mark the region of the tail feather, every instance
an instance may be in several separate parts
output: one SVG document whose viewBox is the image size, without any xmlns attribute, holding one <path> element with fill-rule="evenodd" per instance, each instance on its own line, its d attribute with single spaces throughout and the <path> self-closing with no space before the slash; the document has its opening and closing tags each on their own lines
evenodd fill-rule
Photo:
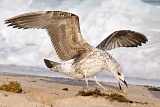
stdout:
<svg viewBox="0 0 160 107">
<path fill-rule="evenodd" d="M 44 61 L 45 65 L 49 68 L 53 68 L 55 66 L 61 64 L 47 59 L 44 59 Z"/>
</svg>

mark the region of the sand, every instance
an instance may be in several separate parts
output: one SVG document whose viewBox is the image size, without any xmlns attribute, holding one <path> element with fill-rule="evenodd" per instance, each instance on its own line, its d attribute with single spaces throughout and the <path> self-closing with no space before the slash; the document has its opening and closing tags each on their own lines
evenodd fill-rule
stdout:
<svg viewBox="0 0 160 107">
<path fill-rule="evenodd" d="M 81 90 L 84 89 L 85 84 L 84 80 L 78 80 L 62 78 L 34 76 L 9 73 L 0 73 L 0 85 L 4 84 L 2 83 L 7 83 L 11 81 L 18 81 L 22 86 L 23 92 L 21 93 L 15 93 L 3 91 L 0 91 L 0 107 L 160 107 L 160 91 L 154 92 L 156 91 L 150 91 L 149 92 L 148 87 L 145 86 L 129 85 L 128 90 L 127 88 L 128 93 L 127 95 L 120 93 L 122 92 L 117 92 L 123 95 L 130 100 L 134 101 L 135 102 L 140 102 L 138 103 L 127 103 L 114 101 L 106 100 L 106 99 L 102 97 L 84 96 L 79 96 L 75 95 Z M 102 84 L 110 90 L 119 91 L 119 89 L 118 84 L 114 83 L 112 83 L 102 82 Z M 102 89 L 93 82 L 95 81 L 89 81 L 90 88 L 91 90 L 97 88 L 101 90 L 102 92 L 107 93 L 112 93 L 106 91 Z M 68 89 L 68 91 L 64 89 L 64 88 Z M 125 87 L 124 85 L 123 88 Z"/>
</svg>

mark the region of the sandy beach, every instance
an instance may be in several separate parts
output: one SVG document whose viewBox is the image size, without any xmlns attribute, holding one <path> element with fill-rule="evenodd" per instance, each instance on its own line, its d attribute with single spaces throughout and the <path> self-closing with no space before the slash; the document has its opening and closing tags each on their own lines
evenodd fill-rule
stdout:
<svg viewBox="0 0 160 107">
<path fill-rule="evenodd" d="M 84 96 L 78 96 L 77 94 L 79 91 L 84 89 L 85 84 L 84 80 L 78 80 L 62 78 L 56 78 L 26 75 L 17 74 L 9 73 L 0 73 L 0 86 L 4 83 L 8 83 L 11 81 L 16 81 L 20 83 L 22 87 L 22 93 L 17 93 L 2 91 L 0 91 L 0 107 L 159 107 L 160 103 L 160 91 L 150 91 L 149 92 L 148 87 L 144 86 L 130 85 L 129 83 L 128 93 L 129 94 L 125 95 L 120 92 L 117 93 L 124 95 L 127 99 L 134 101 L 134 103 L 128 103 L 113 101 L 108 100 L 102 97 Z M 103 85 L 109 89 L 117 91 L 119 90 L 118 84 L 114 83 L 110 83 L 102 82 Z M 97 87 L 100 90 L 104 93 L 111 93 L 113 92 L 108 92 L 102 89 L 93 82 L 95 81 L 89 81 L 90 89 L 93 90 Z"/>
</svg>

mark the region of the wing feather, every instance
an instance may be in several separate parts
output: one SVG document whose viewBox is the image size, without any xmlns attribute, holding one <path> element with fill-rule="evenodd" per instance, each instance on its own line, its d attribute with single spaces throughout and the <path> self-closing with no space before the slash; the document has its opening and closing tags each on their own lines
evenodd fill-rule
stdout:
<svg viewBox="0 0 160 107">
<path fill-rule="evenodd" d="M 141 33 L 129 30 L 119 30 L 121 31 L 116 31 L 110 35 L 100 43 L 97 47 L 98 48 L 104 50 L 109 50 L 113 49 L 117 47 L 135 47 L 140 46 L 143 44 L 141 43 L 146 43 L 148 40 L 145 35 L 141 34 Z"/>
<path fill-rule="evenodd" d="M 80 31 L 79 20 L 78 16 L 74 14 L 65 12 L 57 11 L 48 11 L 46 12 L 33 12 L 20 15 L 14 17 L 9 19 L 5 20 L 5 23 L 9 25 L 7 26 L 13 26 L 13 28 L 17 28 L 19 29 L 23 28 L 24 29 L 35 28 L 42 29 L 46 29 L 48 33 L 58 55 L 60 59 L 64 61 L 67 60 L 74 58 L 76 57 L 74 56 L 79 56 L 79 54 L 82 54 L 82 50 L 84 53 L 90 45 L 87 43 L 86 42 L 83 38 Z M 88 45 L 83 45 L 86 44 Z"/>
</svg>

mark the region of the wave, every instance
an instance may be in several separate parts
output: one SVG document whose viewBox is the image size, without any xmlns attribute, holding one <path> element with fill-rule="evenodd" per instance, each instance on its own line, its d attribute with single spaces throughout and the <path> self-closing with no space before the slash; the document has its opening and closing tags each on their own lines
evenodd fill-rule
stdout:
<svg viewBox="0 0 160 107">
<path fill-rule="evenodd" d="M 33 66 L 46 67 L 43 63 L 43 58 L 52 59 L 58 61 L 58 58 L 55 51 L 52 46 L 49 38 L 44 30 L 32 30 L 34 29 L 26 30 L 21 30 L 15 29 L 8 27 L 4 24 L 4 20 L 17 15 L 28 12 L 37 11 L 45 11 L 50 10 L 54 11 L 57 10 L 71 12 L 78 15 L 80 17 L 81 31 L 83 36 L 91 45 L 95 46 L 99 43 L 110 34 L 115 31 L 124 29 L 128 29 L 140 32 L 146 35 L 149 40 L 149 42 L 140 47 L 136 48 L 123 48 L 115 49 L 109 52 L 120 64 L 124 70 L 126 77 L 140 78 L 155 79 L 159 79 L 160 71 L 159 73 L 160 63 L 160 35 L 160 7 L 156 5 L 152 5 L 138 0 L 99 0 L 78 0 L 74 1 L 66 0 L 29 0 L 18 0 L 14 1 L 8 0 L 2 0 L 0 5 L 1 9 L 0 25 L 0 64 L 11 64 L 25 66 Z M 98 76 L 109 75 L 107 72 L 103 72 Z"/>
</svg>

